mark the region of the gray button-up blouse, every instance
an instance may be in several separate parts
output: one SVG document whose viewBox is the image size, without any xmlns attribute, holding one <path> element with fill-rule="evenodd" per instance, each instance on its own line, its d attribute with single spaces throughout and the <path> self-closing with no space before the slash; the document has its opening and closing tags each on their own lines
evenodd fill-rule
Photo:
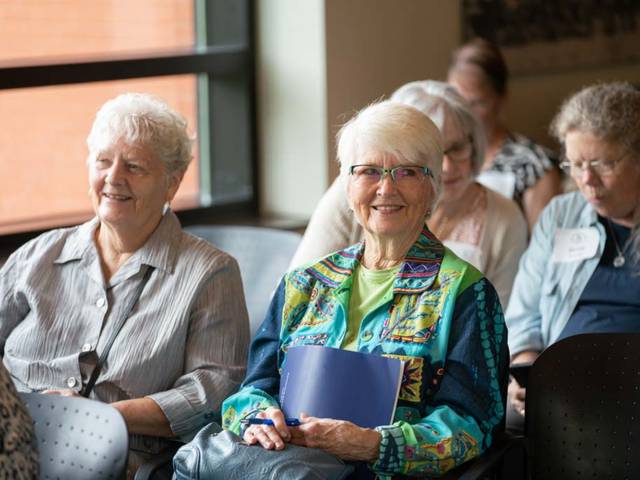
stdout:
<svg viewBox="0 0 640 480">
<path fill-rule="evenodd" d="M 163 410 L 175 435 L 187 435 L 210 421 L 226 397 L 236 389 L 244 375 L 249 332 L 248 319 L 239 271 L 235 259 L 183 231 L 176 216 L 169 210 L 144 246 L 134 253 L 107 284 L 104 278 L 93 237 L 98 222 L 97 218 L 78 227 L 50 231 L 29 242 L 14 253 L 0 271 L 0 348 L 3 352 L 4 362 L 19 391 L 70 388 L 79 392 L 88 378 L 80 369 L 80 353 L 96 349 L 99 355 L 110 332 L 149 265 L 153 271 L 140 297 L 116 338 L 91 396 L 106 402 L 146 397 L 153 399 Z"/>
</svg>

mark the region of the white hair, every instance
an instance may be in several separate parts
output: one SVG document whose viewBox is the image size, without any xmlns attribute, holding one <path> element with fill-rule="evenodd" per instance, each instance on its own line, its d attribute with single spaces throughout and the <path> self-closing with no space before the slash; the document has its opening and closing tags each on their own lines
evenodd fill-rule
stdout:
<svg viewBox="0 0 640 480">
<path fill-rule="evenodd" d="M 472 171 L 474 176 L 480 172 L 484 159 L 486 144 L 485 134 L 482 125 L 476 117 L 467 101 L 460 95 L 454 87 L 444 82 L 428 80 L 407 83 L 396 90 L 392 95 L 390 100 L 413 106 L 429 117 L 442 131 L 446 115 L 452 115 L 465 134 L 469 136 L 472 144 L 472 152 L 471 159 Z"/>
<path fill-rule="evenodd" d="M 392 155 L 402 161 L 410 164 L 429 167 L 434 177 L 429 177 L 435 193 L 433 205 L 437 201 L 440 192 L 443 149 L 440 132 L 431 120 L 418 110 L 410 106 L 388 100 L 369 105 L 359 112 L 341 128 L 337 136 L 337 154 L 341 169 L 341 176 L 347 177 L 350 166 L 356 164 L 363 155 L 373 152 L 383 155 Z"/>
<path fill-rule="evenodd" d="M 173 110 L 160 98 L 148 94 L 136 93 L 125 93 L 107 101 L 98 111 L 87 140 L 89 151 L 89 159 L 94 158 L 102 148 L 121 139 L 130 145 L 143 145 L 149 148 L 164 165 L 168 174 L 179 173 L 184 173 L 192 159 L 192 147 L 194 142 L 188 133 L 186 120 L 178 113 Z"/>
</svg>

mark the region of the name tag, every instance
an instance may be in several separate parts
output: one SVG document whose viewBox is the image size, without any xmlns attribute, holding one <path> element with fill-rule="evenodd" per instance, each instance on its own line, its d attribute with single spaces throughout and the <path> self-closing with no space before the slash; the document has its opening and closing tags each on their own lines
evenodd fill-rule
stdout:
<svg viewBox="0 0 640 480">
<path fill-rule="evenodd" d="M 596 255 L 599 243 L 599 234 L 597 228 L 589 227 L 591 228 L 571 229 L 558 229 L 555 234 L 555 240 L 552 258 L 552 262 L 570 262 L 592 258 Z"/>
</svg>

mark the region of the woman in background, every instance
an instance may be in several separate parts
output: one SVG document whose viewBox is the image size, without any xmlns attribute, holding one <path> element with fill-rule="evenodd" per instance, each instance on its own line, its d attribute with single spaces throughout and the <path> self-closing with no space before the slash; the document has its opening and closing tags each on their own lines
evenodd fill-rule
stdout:
<svg viewBox="0 0 640 480">
<path fill-rule="evenodd" d="M 502 54 L 496 46 L 484 39 L 478 38 L 458 48 L 453 54 L 448 74 L 448 80 L 468 101 L 484 127 L 487 139 L 487 146 L 478 181 L 506 196 L 515 200 L 522 208 L 531 231 L 541 211 L 553 196 L 561 193 L 561 176 L 551 152 L 519 134 L 509 131 L 501 122 L 500 116 L 507 99 L 508 70 Z"/>
</svg>

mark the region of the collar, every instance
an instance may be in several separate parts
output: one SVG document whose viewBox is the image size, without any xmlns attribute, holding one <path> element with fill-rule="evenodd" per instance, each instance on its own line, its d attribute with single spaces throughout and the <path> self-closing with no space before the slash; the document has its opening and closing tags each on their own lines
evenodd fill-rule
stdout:
<svg viewBox="0 0 640 480">
<path fill-rule="evenodd" d="M 439 272 L 445 250 L 444 246 L 425 226 L 416 241 L 409 250 L 393 284 L 394 293 L 417 293 L 427 290 L 433 283 Z M 336 288 L 345 284 L 351 277 L 355 269 L 360 263 L 364 250 L 364 241 L 330 255 L 318 262 L 306 268 L 305 272 L 317 280 L 332 288 Z"/>
<path fill-rule="evenodd" d="M 172 274 L 175 269 L 182 232 L 180 223 L 173 211 L 167 211 L 154 231 L 145 244 L 135 252 L 130 261 L 138 267 L 145 264 Z M 61 252 L 53 263 L 60 264 L 80 260 L 86 257 L 90 248 L 95 250 L 94 235 L 95 231 L 99 224 L 99 218 L 95 218 L 79 226 L 67 239 Z"/>
</svg>

